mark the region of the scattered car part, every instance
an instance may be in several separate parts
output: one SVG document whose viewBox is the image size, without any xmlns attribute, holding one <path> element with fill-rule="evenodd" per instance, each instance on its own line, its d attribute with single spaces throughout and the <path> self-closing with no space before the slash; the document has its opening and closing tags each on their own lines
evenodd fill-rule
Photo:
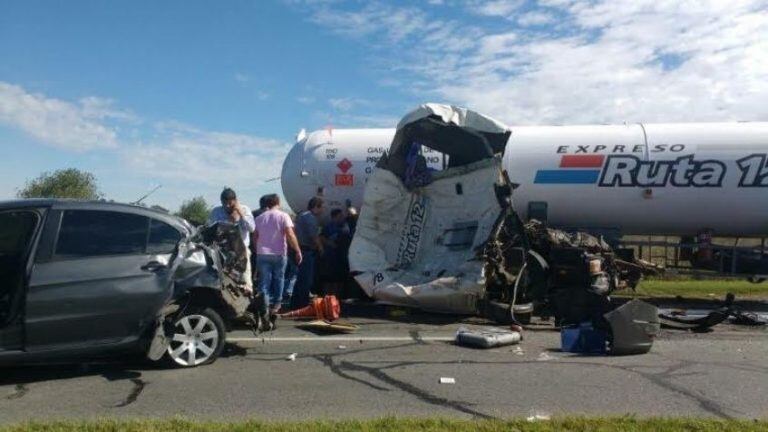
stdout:
<svg viewBox="0 0 768 432">
<path fill-rule="evenodd" d="M 503 329 L 493 328 L 481 329 L 483 330 L 461 328 L 456 332 L 455 344 L 480 348 L 491 348 L 512 345 L 519 343 L 522 339 L 522 335 L 520 332 Z"/>
<path fill-rule="evenodd" d="M 768 313 L 746 312 L 736 310 L 738 311 L 734 311 L 729 319 L 729 322 L 736 325 L 753 326 L 765 326 L 768 322 Z"/>
<path fill-rule="evenodd" d="M 705 332 L 711 330 L 712 327 L 725 321 L 732 313 L 728 310 L 713 310 L 705 315 L 697 314 L 689 314 L 683 310 L 670 310 L 660 312 L 658 316 L 663 327 L 681 330 L 689 330 L 697 332 Z"/>
<path fill-rule="evenodd" d="M 635 299 L 605 314 L 605 318 L 610 327 L 609 348 L 609 353 L 613 355 L 629 355 L 646 353 L 651 349 L 654 337 L 659 334 L 660 326 L 658 309 L 654 305 Z"/>
<path fill-rule="evenodd" d="M 674 309 L 668 308 L 660 310 L 659 315 L 662 326 L 673 329 L 697 331 L 708 331 L 714 326 L 726 321 L 736 325 L 757 326 L 767 325 L 768 319 L 768 313 L 751 311 L 744 311 L 735 305 L 735 295 L 729 292 L 720 307 L 716 309 Z"/>
</svg>

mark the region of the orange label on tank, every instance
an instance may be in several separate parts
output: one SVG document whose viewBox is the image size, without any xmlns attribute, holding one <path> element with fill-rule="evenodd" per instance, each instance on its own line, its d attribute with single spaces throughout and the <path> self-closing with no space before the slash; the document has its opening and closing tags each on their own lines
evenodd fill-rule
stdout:
<svg viewBox="0 0 768 432">
<path fill-rule="evenodd" d="M 336 174 L 335 177 L 335 185 L 338 186 L 353 186 L 354 184 L 354 176 L 351 174 Z"/>
</svg>

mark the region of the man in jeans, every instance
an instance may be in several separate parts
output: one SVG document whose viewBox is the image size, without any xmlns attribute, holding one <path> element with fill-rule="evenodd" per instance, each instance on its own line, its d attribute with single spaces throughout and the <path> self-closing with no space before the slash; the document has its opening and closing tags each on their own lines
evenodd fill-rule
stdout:
<svg viewBox="0 0 768 432">
<path fill-rule="evenodd" d="M 259 288 L 269 308 L 270 320 L 274 322 L 276 315 L 280 310 L 282 299 L 285 272 L 287 260 L 287 244 L 296 252 L 296 260 L 300 263 L 303 258 L 293 229 L 294 225 L 289 215 L 279 209 L 280 199 L 275 193 L 266 197 L 266 204 L 267 210 L 255 219 L 255 225 L 254 236 L 256 240 L 257 264 L 259 275 Z"/>
<path fill-rule="evenodd" d="M 307 210 L 299 214 L 296 219 L 296 232 L 303 259 L 299 266 L 298 276 L 291 301 L 291 308 L 294 309 L 306 306 L 309 302 L 309 298 L 310 292 L 315 280 L 315 267 L 317 256 L 323 254 L 323 246 L 319 237 L 319 223 L 318 218 L 324 210 L 322 198 L 314 197 L 308 203 Z"/>
</svg>

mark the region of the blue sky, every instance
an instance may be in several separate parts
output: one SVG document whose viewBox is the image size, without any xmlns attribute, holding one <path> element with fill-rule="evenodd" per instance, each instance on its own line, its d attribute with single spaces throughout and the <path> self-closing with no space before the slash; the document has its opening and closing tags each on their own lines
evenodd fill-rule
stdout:
<svg viewBox="0 0 768 432">
<path fill-rule="evenodd" d="M 261 194 L 279 190 L 279 183 L 262 181 L 279 175 L 280 162 L 300 128 L 394 126 L 398 118 L 420 102 L 439 101 L 465 105 L 494 116 L 511 125 L 655 121 L 768 120 L 768 16 L 766 1 L 703 2 L 522 0 L 440 0 L 396 2 L 323 0 L 197 1 L 67 1 L 6 0 L 0 3 L 0 141 L 6 157 L 0 160 L 0 198 L 10 198 L 24 182 L 43 171 L 74 166 L 95 173 L 107 198 L 130 202 L 159 183 L 164 186 L 149 201 L 175 210 L 182 201 L 200 194 L 213 203 L 223 184 L 237 188 L 246 203 L 254 205 Z"/>
</svg>

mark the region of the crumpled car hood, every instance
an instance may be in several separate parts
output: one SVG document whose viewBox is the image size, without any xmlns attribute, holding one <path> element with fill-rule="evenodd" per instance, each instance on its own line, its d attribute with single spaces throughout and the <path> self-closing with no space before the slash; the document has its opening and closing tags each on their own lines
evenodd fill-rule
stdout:
<svg viewBox="0 0 768 432">
<path fill-rule="evenodd" d="M 247 268 L 247 251 L 240 237 L 239 230 L 233 224 L 216 223 L 200 228 L 195 235 L 182 241 L 178 246 L 177 261 L 174 273 L 174 297 L 179 297 L 191 288 L 211 288 L 219 291 L 226 303 L 232 307 L 235 315 L 243 315 L 250 303 L 250 297 L 246 290 L 246 286 L 243 275 Z"/>
</svg>

